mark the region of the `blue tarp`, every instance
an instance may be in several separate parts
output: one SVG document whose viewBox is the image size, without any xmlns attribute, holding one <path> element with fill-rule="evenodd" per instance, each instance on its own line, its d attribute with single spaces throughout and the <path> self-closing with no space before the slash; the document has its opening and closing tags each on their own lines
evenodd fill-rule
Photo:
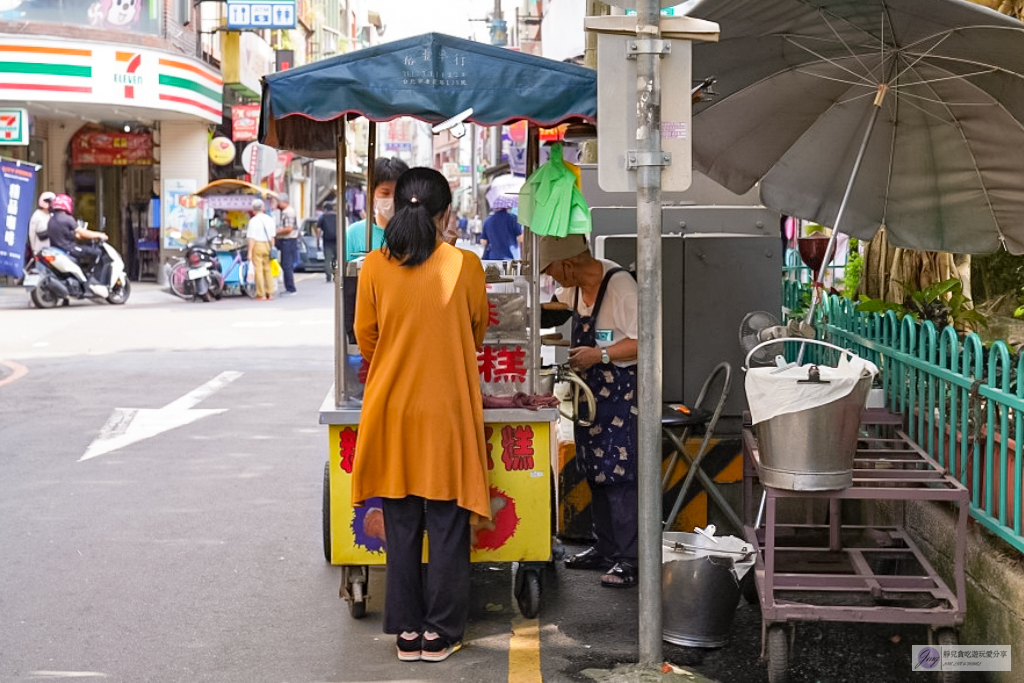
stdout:
<svg viewBox="0 0 1024 683">
<path fill-rule="evenodd" d="M 315 157 L 335 156 L 337 118 L 361 116 L 380 122 L 407 115 L 436 125 L 471 107 L 475 113 L 467 120 L 489 126 L 525 120 L 547 128 L 569 121 L 595 121 L 597 108 L 596 71 L 576 65 L 542 58 L 442 34 L 431 33 L 357 51 L 264 77 L 259 140 L 272 146 Z"/>
</svg>

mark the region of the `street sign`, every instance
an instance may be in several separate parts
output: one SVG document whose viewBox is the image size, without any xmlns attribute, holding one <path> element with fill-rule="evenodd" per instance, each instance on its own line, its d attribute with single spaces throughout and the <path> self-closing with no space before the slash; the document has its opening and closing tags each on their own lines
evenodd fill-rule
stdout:
<svg viewBox="0 0 1024 683">
<path fill-rule="evenodd" d="M 228 0 L 228 29 L 283 29 L 296 27 L 296 0 Z"/>
<path fill-rule="evenodd" d="M 242 154 L 242 162 L 245 170 L 257 181 L 270 174 L 276 169 L 278 158 L 278 152 L 272 147 L 254 142 L 246 146 Z"/>
<path fill-rule="evenodd" d="M 27 111 L 23 109 L 0 109 L 0 145 L 25 146 L 29 145 L 29 120 Z"/>
</svg>

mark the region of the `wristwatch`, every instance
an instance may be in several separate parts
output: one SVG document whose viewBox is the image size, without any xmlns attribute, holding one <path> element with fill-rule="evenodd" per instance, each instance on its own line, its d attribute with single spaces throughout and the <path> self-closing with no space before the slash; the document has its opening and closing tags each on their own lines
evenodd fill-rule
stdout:
<svg viewBox="0 0 1024 683">
<path fill-rule="evenodd" d="M 601 350 L 601 362 L 608 365 L 611 361 L 607 349 L 602 347 Z"/>
</svg>

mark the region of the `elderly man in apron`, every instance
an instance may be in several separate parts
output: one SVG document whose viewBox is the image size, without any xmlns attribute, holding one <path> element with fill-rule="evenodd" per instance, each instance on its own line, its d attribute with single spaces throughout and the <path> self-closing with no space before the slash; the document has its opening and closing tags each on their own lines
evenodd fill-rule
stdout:
<svg viewBox="0 0 1024 683">
<path fill-rule="evenodd" d="M 562 285 L 556 297 L 573 308 L 573 328 L 569 362 L 593 391 L 597 404 L 597 414 L 592 426 L 575 428 L 576 462 L 583 469 L 592 494 L 591 508 L 596 542 L 594 546 L 565 560 L 569 569 L 603 569 L 602 586 L 628 588 L 637 584 L 637 286 L 632 276 L 612 261 L 594 259 L 582 235 L 571 235 L 565 238 L 543 237 L 540 244 L 540 269 Z"/>
</svg>

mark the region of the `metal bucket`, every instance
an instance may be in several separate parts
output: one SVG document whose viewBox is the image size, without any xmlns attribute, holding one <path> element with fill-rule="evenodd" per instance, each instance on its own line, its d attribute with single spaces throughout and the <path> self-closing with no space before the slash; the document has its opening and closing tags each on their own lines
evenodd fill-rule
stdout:
<svg viewBox="0 0 1024 683">
<path fill-rule="evenodd" d="M 773 417 L 756 425 L 760 458 L 759 473 L 762 485 L 780 489 L 806 491 L 837 490 L 852 485 L 854 460 L 863 410 L 872 380 L 870 373 L 864 372 L 851 393 L 841 399 L 809 409 Z"/>
<path fill-rule="evenodd" d="M 740 596 L 739 581 L 753 563 L 753 547 L 737 537 L 717 537 L 717 544 L 698 534 L 679 532 L 665 532 L 663 537 L 662 593 L 663 639 L 674 644 L 691 647 L 713 648 L 725 646 Z"/>
</svg>

